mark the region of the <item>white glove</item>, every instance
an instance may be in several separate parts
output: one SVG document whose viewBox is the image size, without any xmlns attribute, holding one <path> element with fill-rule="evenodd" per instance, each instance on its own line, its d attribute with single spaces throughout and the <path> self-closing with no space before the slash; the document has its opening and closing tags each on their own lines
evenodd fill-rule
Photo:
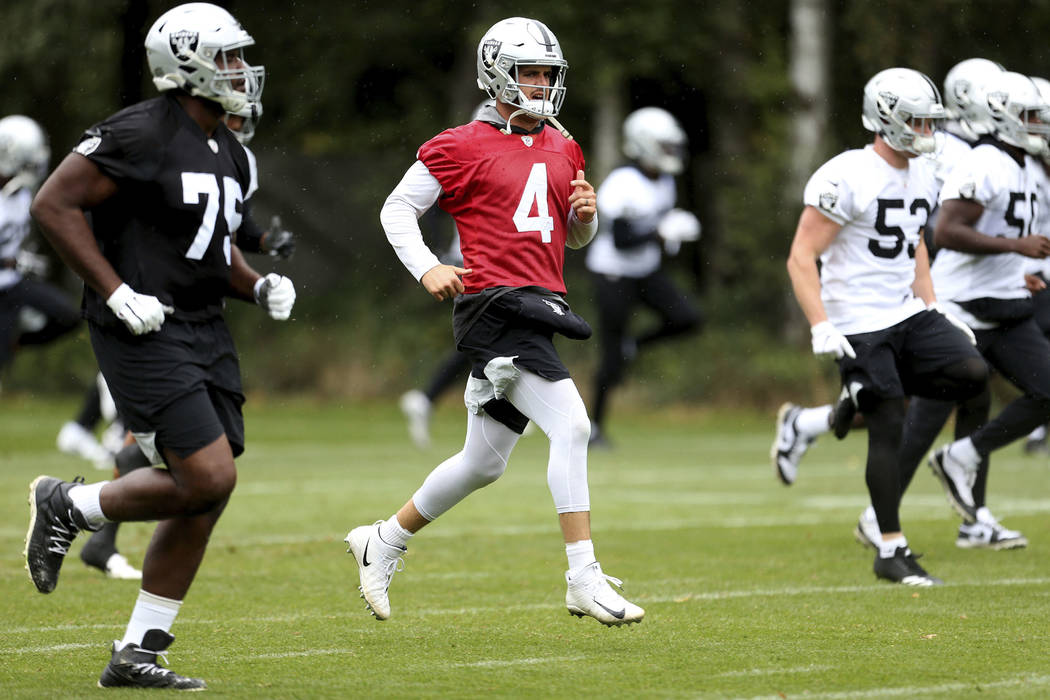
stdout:
<svg viewBox="0 0 1050 700">
<path fill-rule="evenodd" d="M 975 335 L 970 327 L 960 319 L 949 312 L 936 301 L 927 306 L 927 310 L 935 311 L 941 314 L 954 326 L 961 330 L 967 337 L 971 344 L 976 346 L 977 343 Z"/>
<path fill-rule="evenodd" d="M 290 279 L 276 273 L 270 273 L 256 281 L 254 288 L 254 296 L 257 304 L 263 307 L 274 320 L 287 320 L 290 316 L 296 297 L 294 286 Z"/>
<path fill-rule="evenodd" d="M 136 293 L 126 283 L 122 283 L 107 299 L 106 304 L 113 312 L 126 326 L 133 335 L 140 335 L 159 330 L 164 322 L 166 314 L 174 313 L 174 307 L 162 304 L 155 296 Z"/>
<path fill-rule="evenodd" d="M 701 230 L 701 224 L 695 215 L 685 210 L 675 208 L 667 212 L 660 220 L 657 226 L 657 233 L 664 241 L 666 250 L 672 254 L 677 252 L 682 242 L 696 241 L 700 238 Z"/>
<path fill-rule="evenodd" d="M 840 359 L 845 356 L 855 359 L 856 353 L 846 337 L 840 333 L 830 321 L 823 321 L 811 327 L 813 353 L 816 355 L 831 354 Z"/>
</svg>

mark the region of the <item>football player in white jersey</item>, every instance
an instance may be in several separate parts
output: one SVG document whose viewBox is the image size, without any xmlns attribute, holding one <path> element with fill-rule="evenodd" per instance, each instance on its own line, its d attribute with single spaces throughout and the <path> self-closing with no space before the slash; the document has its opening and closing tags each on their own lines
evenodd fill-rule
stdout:
<svg viewBox="0 0 1050 700">
<path fill-rule="evenodd" d="M 608 446 L 604 422 L 609 394 L 621 380 L 625 366 L 644 347 L 658 341 L 696 331 L 701 323 L 700 311 L 661 268 L 663 253 L 676 254 L 682 242 L 699 239 L 701 226 L 694 214 L 675 207 L 675 176 L 684 170 L 686 134 L 672 115 L 658 107 L 645 107 L 630 113 L 623 123 L 623 149 L 631 162 L 612 171 L 598 189 L 598 204 L 602 214 L 597 235 L 588 252 L 585 264 L 594 275 L 600 320 L 601 361 L 593 384 L 591 445 Z M 638 304 L 644 304 L 660 317 L 656 325 L 634 337 L 627 330 Z"/>
<path fill-rule="evenodd" d="M 1030 291 L 1045 285 L 1026 274 L 1026 258 L 1042 259 L 1050 255 L 1050 238 L 1032 234 L 1045 181 L 1045 170 L 1039 157 L 1046 152 L 1050 126 L 1041 121 L 1046 105 L 1030 78 L 1007 70 L 984 86 L 983 105 L 994 128 L 994 138 L 984 138 L 952 171 L 940 194 L 941 212 L 934 235 L 941 250 L 932 269 L 934 284 L 943 303 L 974 330 L 979 350 L 989 363 L 1023 392 L 996 417 L 931 455 L 929 465 L 941 482 L 951 504 L 965 520 L 956 541 L 963 547 L 1013 548 L 1028 544 L 1022 534 L 1003 528 L 985 506 L 988 454 L 1022 437 L 1050 418 L 1050 343 L 1035 324 Z M 950 407 L 920 404 L 919 410 L 950 412 Z"/>
<path fill-rule="evenodd" d="M 958 322 L 937 307 L 921 232 L 936 200 L 937 183 L 933 170 L 915 157 L 936 150 L 934 130 L 945 115 L 936 86 L 924 75 L 911 69 L 893 68 L 881 72 L 868 81 L 863 92 L 863 126 L 876 134 L 871 146 L 842 153 L 817 170 L 805 188 L 803 209 L 787 265 L 795 295 L 811 326 L 813 352 L 837 357 L 842 381 L 868 426 L 867 485 L 882 534 L 873 568 L 879 578 L 910 585 L 928 586 L 941 583 L 917 564 L 901 528 L 899 518 L 900 478 L 898 456 L 908 395 L 958 400 L 981 392 L 987 380 L 987 367 Z"/>
<path fill-rule="evenodd" d="M 46 134 L 32 118 L 20 115 L 11 115 L 0 119 L 0 371 L 10 362 L 15 346 L 37 345 L 47 343 L 76 328 L 80 321 L 80 313 L 64 292 L 51 285 L 23 274 L 30 259 L 22 247 L 31 230 L 30 207 L 33 194 L 47 172 L 50 153 Z"/>
<path fill-rule="evenodd" d="M 939 148 L 926 156 L 933 161 L 938 187 L 942 184 L 954 165 L 967 153 L 978 138 L 992 131 L 973 102 L 978 86 L 1004 69 L 998 63 L 982 58 L 971 58 L 960 62 L 948 71 L 944 83 L 946 121 L 942 130 L 937 133 Z M 801 458 L 818 437 L 833 430 L 837 438 L 843 439 L 853 425 L 856 406 L 845 390 L 836 404 L 805 408 L 788 401 L 781 406 L 776 419 L 776 435 L 770 453 L 775 475 L 786 485 L 791 485 L 796 479 Z M 906 437 L 902 447 L 902 491 L 906 486 L 931 445 L 912 445 Z M 858 542 L 875 549 L 879 534 L 874 509 L 869 505 L 861 514 L 855 532 Z M 980 414 L 988 396 L 983 394 L 960 405 L 960 413 Z M 924 230 L 924 238 L 931 260 L 936 253 L 932 243 L 932 228 L 938 212 L 936 205 Z M 925 418 L 909 412 L 907 421 Z M 975 401 L 980 404 L 971 408 L 970 403 Z"/>
</svg>

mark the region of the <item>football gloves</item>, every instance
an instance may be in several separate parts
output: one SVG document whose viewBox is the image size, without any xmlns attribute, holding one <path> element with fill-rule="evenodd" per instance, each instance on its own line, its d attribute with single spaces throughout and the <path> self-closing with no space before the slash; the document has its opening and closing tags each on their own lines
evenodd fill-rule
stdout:
<svg viewBox="0 0 1050 700">
<path fill-rule="evenodd" d="M 970 343 L 976 346 L 977 343 L 975 335 L 971 328 L 963 321 L 949 312 L 936 301 L 927 306 L 927 310 L 935 311 L 941 314 L 954 326 L 961 330 L 966 336 Z"/>
<path fill-rule="evenodd" d="M 125 325 L 132 334 L 137 335 L 158 331 L 164 322 L 166 315 L 174 313 L 174 307 L 162 304 L 155 296 L 140 294 L 131 289 L 126 283 L 122 283 L 106 300 L 106 304 Z"/>
<path fill-rule="evenodd" d="M 273 320 L 288 320 L 296 298 L 294 286 L 290 279 L 276 273 L 269 273 L 255 282 L 254 293 L 256 303 L 265 309 Z"/>
<path fill-rule="evenodd" d="M 263 243 L 266 252 L 272 257 L 276 257 L 280 259 L 289 259 L 294 255 L 296 243 L 295 237 L 293 233 L 283 228 L 280 217 L 275 215 L 272 219 L 268 233 L 264 236 Z"/>
<path fill-rule="evenodd" d="M 813 353 L 817 355 L 832 354 L 837 360 L 846 356 L 855 359 L 856 353 L 846 337 L 829 321 L 823 321 L 811 327 Z"/>
<path fill-rule="evenodd" d="M 699 240 L 701 232 L 701 224 L 695 215 L 685 210 L 675 208 L 667 212 L 660 220 L 657 226 L 657 233 L 663 239 L 666 252 L 672 255 L 677 253 L 682 243 Z"/>
</svg>

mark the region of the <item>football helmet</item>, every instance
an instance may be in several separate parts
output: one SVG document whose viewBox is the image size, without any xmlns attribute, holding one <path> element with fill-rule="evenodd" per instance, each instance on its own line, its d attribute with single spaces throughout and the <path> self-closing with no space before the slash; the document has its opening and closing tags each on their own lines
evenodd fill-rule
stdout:
<svg viewBox="0 0 1050 700">
<path fill-rule="evenodd" d="M 565 94 L 565 77 L 568 67 L 558 40 L 545 24 L 533 19 L 514 17 L 499 22 L 492 26 L 480 40 L 477 51 L 478 86 L 492 98 L 517 107 L 519 111 L 537 119 L 547 119 L 558 116 Z M 552 72 L 549 86 L 543 86 L 542 99 L 528 100 L 522 91 L 523 84 L 518 81 L 518 68 L 527 65 L 551 66 Z"/>
<path fill-rule="evenodd" d="M 229 116 L 241 117 L 240 127 L 236 129 L 230 128 L 236 139 L 243 145 L 248 145 L 253 137 L 258 123 L 263 113 L 262 101 L 253 100 L 246 103 L 242 109 L 234 112 L 228 112 L 225 118 L 229 127 Z"/>
<path fill-rule="evenodd" d="M 937 141 L 933 133 L 940 128 L 946 116 L 937 88 L 927 76 L 916 70 L 905 68 L 891 68 L 879 72 L 866 83 L 863 93 L 862 123 L 865 128 L 878 134 L 895 150 L 920 155 L 935 153 L 937 149 Z"/>
<path fill-rule="evenodd" d="M 0 119 L 0 176 L 8 181 L 3 185 L 3 194 L 8 194 L 24 187 L 34 189 L 43 179 L 47 172 L 50 153 L 47 137 L 37 122 L 28 117 L 20 115 L 11 115 Z"/>
<path fill-rule="evenodd" d="M 645 107 L 632 112 L 625 120 L 623 126 L 623 150 L 628 157 L 636 161 L 646 169 L 660 173 L 676 175 L 682 172 L 686 153 L 687 137 L 680 125 L 670 113 L 658 107 Z"/>
<path fill-rule="evenodd" d="M 1002 73 L 1005 69 L 999 64 L 984 58 L 971 58 L 960 62 L 949 70 L 944 81 L 944 103 L 948 118 L 957 123 L 964 136 L 974 141 L 981 136 L 992 132 L 992 126 L 985 121 L 986 113 L 975 104 L 974 99 L 980 90 L 980 86 Z"/>
<path fill-rule="evenodd" d="M 978 93 L 980 110 L 984 112 L 998 139 L 1008 144 L 1016 146 L 1033 155 L 1041 155 L 1046 152 L 1050 135 L 1050 124 L 1043 121 L 1047 104 L 1041 96 L 1037 85 L 1027 76 L 1011 71 L 1005 71 L 981 87 Z"/>
<path fill-rule="evenodd" d="M 254 40 L 226 10 L 209 3 L 186 3 L 167 11 L 156 20 L 148 32 L 145 43 L 148 63 L 154 84 L 162 92 L 173 89 L 182 89 L 190 94 L 219 103 L 225 111 L 235 113 L 243 109 L 247 103 L 261 99 L 265 71 L 262 66 L 252 67 L 244 60 L 243 49 L 254 44 Z"/>
</svg>

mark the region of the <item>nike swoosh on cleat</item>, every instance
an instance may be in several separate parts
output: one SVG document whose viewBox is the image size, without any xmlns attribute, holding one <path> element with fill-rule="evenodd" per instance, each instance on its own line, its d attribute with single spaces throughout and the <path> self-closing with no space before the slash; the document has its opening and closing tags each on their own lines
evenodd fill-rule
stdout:
<svg viewBox="0 0 1050 700">
<path fill-rule="evenodd" d="M 604 610 L 614 617 L 618 619 L 623 619 L 625 616 L 625 608 L 618 611 L 615 611 L 605 606 L 595 599 L 594 602 Z"/>
<path fill-rule="evenodd" d="M 371 540 L 366 541 L 366 546 L 362 556 L 362 566 L 366 567 L 370 565 L 370 563 L 367 558 L 367 554 L 369 545 Z"/>
</svg>

